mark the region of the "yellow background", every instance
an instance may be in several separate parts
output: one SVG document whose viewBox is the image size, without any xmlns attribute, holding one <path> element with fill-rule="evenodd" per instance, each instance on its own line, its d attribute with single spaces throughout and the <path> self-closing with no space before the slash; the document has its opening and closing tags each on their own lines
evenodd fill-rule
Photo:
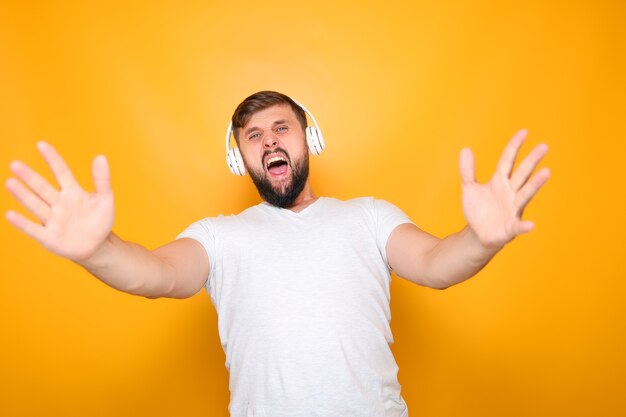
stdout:
<svg viewBox="0 0 626 417">
<path fill-rule="evenodd" d="M 3 178 L 9 178 L 8 162 L 19 157 L 52 178 L 34 146 L 42 138 L 57 146 L 86 188 L 91 188 L 91 158 L 101 152 L 110 158 L 116 202 L 115 232 L 152 249 L 173 239 L 186 225 L 205 216 L 238 212 L 259 199 L 249 180 L 232 176 L 225 165 L 223 136 L 234 107 L 249 94 L 266 88 L 281 91 L 304 103 L 315 114 L 327 139 L 327 152 L 312 161 L 312 184 L 316 194 L 344 198 L 371 195 L 394 202 L 424 229 L 442 237 L 463 227 L 457 157 L 462 146 L 475 150 L 479 180 L 489 180 L 504 144 L 517 129 L 530 129 L 523 155 L 543 140 L 551 147 L 545 162 L 553 176 L 524 214 L 537 225 L 536 231 L 515 240 L 476 278 L 440 293 L 394 277 L 392 285 L 392 324 L 399 377 L 411 416 L 626 416 L 625 305 L 624 188 L 626 36 L 626 3 L 619 1 L 503 2 L 469 1 L 312 2 L 202 1 L 81 2 L 4 0 L 0 5 L 0 163 Z M 74 264 L 51 255 L 2 220 L 0 224 L 0 332 L 0 416 L 226 416 L 229 393 L 225 359 L 217 335 L 216 314 L 205 291 L 189 300 L 148 300 L 112 290 Z M 0 195 L 0 210 L 17 209 L 18 205 L 5 190 Z"/>
</svg>

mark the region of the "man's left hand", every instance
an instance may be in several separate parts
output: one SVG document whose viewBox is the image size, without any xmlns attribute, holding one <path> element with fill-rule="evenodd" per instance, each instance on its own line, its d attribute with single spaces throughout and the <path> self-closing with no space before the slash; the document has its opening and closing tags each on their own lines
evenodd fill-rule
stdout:
<svg viewBox="0 0 626 417">
<path fill-rule="evenodd" d="M 531 177 L 531 175 L 548 150 L 547 145 L 542 143 L 536 146 L 513 172 L 513 168 L 519 150 L 527 134 L 527 130 L 520 130 L 512 138 L 503 152 L 498 164 L 497 169 L 490 181 L 484 185 L 476 182 L 474 157 L 472 151 L 468 148 L 461 150 L 459 164 L 462 181 L 462 203 L 464 215 L 471 229 L 476 235 L 481 244 L 487 249 L 498 250 L 518 235 L 531 231 L 534 227 L 534 223 L 520 219 L 524 209 L 533 197 L 549 178 L 550 172 L 548 168 L 543 168 Z"/>
</svg>

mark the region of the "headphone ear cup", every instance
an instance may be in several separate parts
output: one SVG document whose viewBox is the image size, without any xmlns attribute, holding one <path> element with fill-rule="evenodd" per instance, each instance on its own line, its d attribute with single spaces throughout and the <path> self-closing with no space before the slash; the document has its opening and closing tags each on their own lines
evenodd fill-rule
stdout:
<svg viewBox="0 0 626 417">
<path fill-rule="evenodd" d="M 308 147 L 310 152 L 314 155 L 319 155 L 324 149 L 325 145 L 323 137 L 320 131 L 318 131 L 314 126 L 310 126 L 306 128 L 306 138 Z"/>
<path fill-rule="evenodd" d="M 227 154 L 226 158 L 228 166 L 230 170 L 234 175 L 243 176 L 246 174 L 246 169 L 239 149 L 236 147 L 230 149 Z"/>
</svg>

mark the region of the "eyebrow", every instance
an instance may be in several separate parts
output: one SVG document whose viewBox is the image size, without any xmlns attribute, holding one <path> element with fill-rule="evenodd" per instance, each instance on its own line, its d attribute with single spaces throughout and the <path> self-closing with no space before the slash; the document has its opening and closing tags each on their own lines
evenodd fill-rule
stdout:
<svg viewBox="0 0 626 417">
<path fill-rule="evenodd" d="M 246 136 L 250 133 L 256 130 L 262 130 L 258 127 L 254 126 L 249 128 L 244 131 L 244 135 Z M 274 126 L 281 124 L 288 124 L 288 121 L 284 119 L 283 119 L 272 122 L 274 123 L 271 125 Z"/>
</svg>

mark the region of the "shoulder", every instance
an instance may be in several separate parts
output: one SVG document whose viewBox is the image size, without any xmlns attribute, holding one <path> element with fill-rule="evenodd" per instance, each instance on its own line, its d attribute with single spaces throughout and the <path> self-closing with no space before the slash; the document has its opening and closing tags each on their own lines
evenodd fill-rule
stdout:
<svg viewBox="0 0 626 417">
<path fill-rule="evenodd" d="M 373 206 L 374 198 L 372 197 L 361 197 L 344 200 L 328 197 L 323 197 L 329 207 L 345 208 L 345 209 L 361 207 L 369 207 Z"/>
<path fill-rule="evenodd" d="M 329 199 L 333 207 L 339 208 L 343 208 L 347 210 L 359 210 L 372 213 L 399 210 L 395 205 L 385 200 L 375 198 L 371 196 L 366 197 L 360 197 L 347 200 L 341 200 L 333 198 Z"/>
<path fill-rule="evenodd" d="M 187 230 L 194 230 L 207 232 L 211 231 L 211 232 L 218 228 L 234 224 L 251 219 L 258 218 L 263 213 L 262 205 L 258 204 L 247 208 L 237 214 L 231 214 L 227 215 L 219 214 L 215 216 L 207 217 L 194 222 L 187 227 Z"/>
<path fill-rule="evenodd" d="M 355 216 L 364 218 L 378 229 L 382 227 L 383 229 L 392 228 L 402 223 L 412 223 L 406 213 L 395 205 L 385 200 L 372 197 L 362 197 L 348 200 L 342 202 L 345 207 L 349 208 L 349 211 Z"/>
<path fill-rule="evenodd" d="M 408 222 L 408 218 L 402 210 L 385 200 L 379 199 L 370 196 L 368 197 L 362 197 L 345 200 L 341 200 L 333 198 L 326 198 L 325 211 L 325 215 L 335 218 L 350 219 L 367 223 L 370 227 L 376 228 L 379 223 L 396 222 Z"/>
<path fill-rule="evenodd" d="M 229 215 L 222 214 L 212 217 L 208 217 L 200 221 L 206 222 L 210 222 L 218 226 L 231 224 L 258 218 L 268 211 L 266 206 L 262 203 L 249 207 L 236 214 L 227 214 Z"/>
</svg>

